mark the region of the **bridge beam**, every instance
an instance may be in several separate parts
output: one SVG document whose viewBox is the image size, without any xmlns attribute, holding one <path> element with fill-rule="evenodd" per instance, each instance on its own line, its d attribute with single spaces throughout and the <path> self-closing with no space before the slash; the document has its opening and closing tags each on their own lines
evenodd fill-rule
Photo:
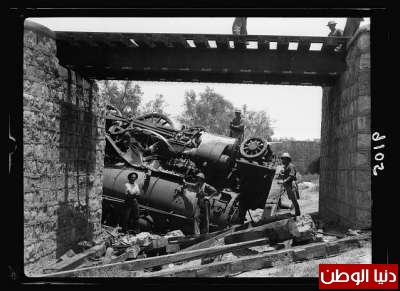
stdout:
<svg viewBox="0 0 400 291">
<path fill-rule="evenodd" d="M 267 51 L 246 49 L 214 49 L 206 48 L 202 49 L 174 48 L 154 48 L 150 49 L 136 48 L 124 48 L 120 47 L 112 48 L 96 48 L 70 45 L 62 42 L 58 47 L 57 54 L 61 65 L 75 69 L 88 78 L 101 79 L 127 79 L 144 80 L 189 81 L 212 82 L 242 83 L 295 84 L 329 85 L 335 80 L 339 74 L 345 70 L 344 56 L 340 54 L 323 54 L 319 51 L 309 51 L 305 53 L 290 50 L 282 51 L 271 50 Z"/>
</svg>

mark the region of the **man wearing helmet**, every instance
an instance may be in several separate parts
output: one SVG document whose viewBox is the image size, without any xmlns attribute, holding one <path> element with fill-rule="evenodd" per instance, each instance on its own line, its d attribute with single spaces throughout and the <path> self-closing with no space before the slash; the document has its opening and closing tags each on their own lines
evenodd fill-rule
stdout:
<svg viewBox="0 0 400 291">
<path fill-rule="evenodd" d="M 291 157 L 289 153 L 284 153 L 280 157 L 283 165 L 283 169 L 278 177 L 282 179 L 282 180 L 277 182 L 279 183 L 277 184 L 282 184 L 284 187 L 287 193 L 288 197 L 291 201 L 295 209 L 295 216 L 300 216 L 300 208 L 297 200 L 296 193 L 297 190 L 296 185 L 296 171 L 295 167 L 293 163 L 291 163 Z"/>
<path fill-rule="evenodd" d="M 200 172 L 196 176 L 197 181 L 196 184 L 196 193 L 197 203 L 195 204 L 194 219 L 194 234 L 207 233 L 209 232 L 209 226 L 210 206 L 209 199 L 218 194 L 217 190 L 213 187 L 205 182 L 205 175 Z"/>
<path fill-rule="evenodd" d="M 329 27 L 330 31 L 331 32 L 327 35 L 330 37 L 342 37 L 343 35 L 343 31 L 341 29 L 337 29 L 336 26 L 337 23 L 334 21 L 329 21 L 327 25 Z"/>
<path fill-rule="evenodd" d="M 241 110 L 237 109 L 235 111 L 235 116 L 231 122 L 230 123 L 230 136 L 239 140 L 239 144 L 243 141 L 244 135 L 244 125 L 243 121 L 241 117 Z"/>
</svg>

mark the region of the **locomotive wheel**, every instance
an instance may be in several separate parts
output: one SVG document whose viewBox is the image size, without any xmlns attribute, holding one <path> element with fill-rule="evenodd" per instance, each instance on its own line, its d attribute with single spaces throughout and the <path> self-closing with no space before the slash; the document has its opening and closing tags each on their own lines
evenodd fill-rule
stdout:
<svg viewBox="0 0 400 291">
<path fill-rule="evenodd" d="M 252 138 L 248 138 L 244 141 L 242 143 L 240 147 L 240 152 L 243 157 L 250 159 L 254 159 L 262 157 L 265 153 L 267 149 L 267 142 L 262 139 L 263 138 L 255 137 L 250 137 Z"/>
<path fill-rule="evenodd" d="M 146 114 L 137 118 L 137 120 L 139 120 L 151 123 L 162 126 L 167 127 L 174 128 L 174 126 L 172 120 L 166 116 L 162 114 L 158 113 L 148 113 L 150 114 Z"/>
</svg>

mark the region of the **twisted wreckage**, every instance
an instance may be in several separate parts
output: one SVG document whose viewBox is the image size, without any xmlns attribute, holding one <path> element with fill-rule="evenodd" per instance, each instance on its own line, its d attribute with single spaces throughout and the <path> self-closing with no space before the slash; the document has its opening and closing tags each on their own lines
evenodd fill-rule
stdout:
<svg viewBox="0 0 400 291">
<path fill-rule="evenodd" d="M 166 116 L 156 113 L 149 114 L 132 119 L 124 118 L 116 108 L 109 105 L 106 122 L 106 138 L 105 163 L 103 187 L 103 224 L 114 225 L 119 223 L 123 212 L 124 198 L 124 185 L 127 181 L 127 175 L 133 171 L 138 172 L 138 180 L 143 180 L 147 171 L 151 170 L 150 183 L 145 193 L 139 198 L 140 214 L 139 224 L 142 230 L 163 233 L 169 230 L 180 228 L 186 233 L 192 233 L 192 219 L 194 212 L 193 202 L 197 194 L 190 190 L 194 182 L 195 175 L 200 171 L 205 174 L 206 182 L 216 188 L 219 194 L 210 199 L 210 230 L 217 230 L 233 224 L 243 223 L 248 209 L 264 208 L 276 169 L 275 157 L 266 141 L 258 137 L 247 138 L 241 143 L 236 139 L 210 133 L 201 127 L 191 127 L 180 130 L 175 129 L 171 120 Z M 183 197 L 175 194 L 184 184 L 188 190 Z"/>
</svg>

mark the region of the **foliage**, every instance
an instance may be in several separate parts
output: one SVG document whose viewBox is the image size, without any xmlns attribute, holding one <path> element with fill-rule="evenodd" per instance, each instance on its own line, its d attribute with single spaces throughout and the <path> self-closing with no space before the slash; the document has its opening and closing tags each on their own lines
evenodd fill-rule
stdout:
<svg viewBox="0 0 400 291">
<path fill-rule="evenodd" d="M 132 81 L 114 81 L 106 80 L 101 82 L 100 83 L 100 94 L 103 94 L 109 98 L 111 104 L 115 106 L 123 115 L 136 115 L 138 112 L 138 108 L 142 100 L 143 93 L 139 85 L 133 85 Z"/>
<path fill-rule="evenodd" d="M 246 138 L 254 136 L 262 137 L 268 141 L 272 141 L 271 137 L 273 134 L 272 122 L 270 118 L 264 110 L 258 111 L 253 111 L 247 110 L 247 105 L 243 105 L 243 111 L 245 128 L 244 137 Z"/>
<path fill-rule="evenodd" d="M 178 118 L 179 122 L 188 126 L 203 126 L 210 132 L 223 135 L 229 135 L 229 123 L 234 115 L 234 107 L 232 103 L 209 87 L 207 87 L 205 91 L 199 94 L 199 98 L 193 90 L 187 91 L 185 92 L 184 101 L 184 113 Z"/>
<path fill-rule="evenodd" d="M 167 105 L 163 95 L 161 94 L 157 94 L 155 97 L 155 99 L 149 101 L 139 108 L 140 114 L 141 115 L 143 115 L 149 113 L 160 113 L 165 115 L 168 116 L 168 114 L 164 112 L 164 110 Z"/>
<path fill-rule="evenodd" d="M 106 80 L 98 82 L 100 91 L 100 93 L 108 99 L 112 105 L 116 107 L 124 116 L 139 116 L 145 114 L 154 112 L 163 114 L 169 116 L 163 111 L 167 104 L 162 94 L 157 94 L 154 99 L 142 104 L 142 98 L 144 94 L 141 88 L 138 84 L 133 85 L 132 81 L 114 81 Z"/>
<path fill-rule="evenodd" d="M 209 87 L 207 87 L 205 91 L 199 94 L 199 96 L 192 90 L 185 92 L 184 109 L 185 107 L 183 114 L 177 119 L 182 123 L 188 126 L 204 126 L 209 132 L 228 136 L 230 131 L 229 126 L 229 122 L 234 118 L 234 107 L 232 103 Z M 247 106 L 243 105 L 243 116 L 245 127 L 245 138 L 252 136 L 259 136 L 269 140 L 273 134 L 273 130 L 271 126 L 271 120 L 265 111 L 255 111 L 247 110 Z"/>
</svg>

